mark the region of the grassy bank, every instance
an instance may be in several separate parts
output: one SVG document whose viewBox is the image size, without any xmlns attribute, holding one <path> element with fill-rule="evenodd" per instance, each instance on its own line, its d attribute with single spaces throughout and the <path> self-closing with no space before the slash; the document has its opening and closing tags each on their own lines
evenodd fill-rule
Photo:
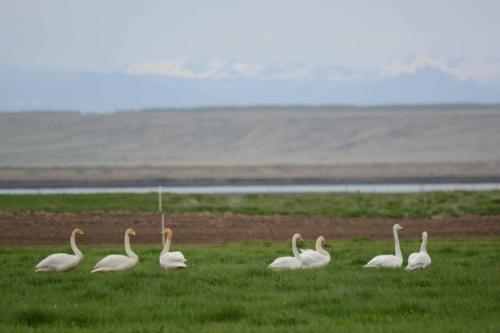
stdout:
<svg viewBox="0 0 500 333">
<path fill-rule="evenodd" d="M 317 332 L 338 331 L 361 332 L 498 332 L 500 328 L 499 283 L 498 240 L 431 241 L 428 247 L 434 263 L 425 271 L 407 272 L 402 269 L 376 270 L 363 269 L 362 265 L 376 254 L 393 250 L 393 242 L 383 241 L 352 240 L 333 243 L 330 249 L 333 255 L 332 263 L 323 269 L 308 271 L 269 272 L 265 266 L 277 256 L 290 255 L 289 244 L 251 242 L 214 246 L 174 247 L 183 251 L 189 261 L 189 267 L 181 271 L 164 272 L 158 265 L 159 248 L 135 248 L 141 259 L 137 267 L 128 272 L 93 276 L 89 272 L 94 263 L 111 251 L 121 253 L 122 249 L 83 249 L 86 256 L 82 265 L 72 272 L 60 274 L 42 274 L 33 272 L 34 265 L 47 254 L 67 248 L 30 248 L 0 249 L 0 332 L 165 332 L 188 331 L 246 332 L 259 330 L 269 332 Z M 402 246 L 405 256 L 420 246 L 417 242 L 403 240 Z"/>
<path fill-rule="evenodd" d="M 273 195 L 165 195 L 163 204 L 166 210 L 172 212 L 199 213 L 199 212 L 220 213 L 227 212 L 245 214 L 290 214 L 353 217 L 425 218 L 443 216 L 458 216 L 470 214 L 483 215 L 500 214 L 500 191 L 485 191 L 483 192 L 444 192 L 409 194 L 331 194 Z M 84 195 L 0 195 L 0 212 L 24 212 L 35 211 L 58 212 L 124 211 L 157 211 L 157 194 L 106 194 Z"/>
</svg>

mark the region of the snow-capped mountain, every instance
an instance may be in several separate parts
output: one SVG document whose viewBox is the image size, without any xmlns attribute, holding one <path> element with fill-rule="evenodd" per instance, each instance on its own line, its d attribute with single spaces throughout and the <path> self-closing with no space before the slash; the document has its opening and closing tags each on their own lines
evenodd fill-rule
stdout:
<svg viewBox="0 0 500 333">
<path fill-rule="evenodd" d="M 286 61 L 266 63 L 255 63 L 237 60 L 227 61 L 216 59 L 200 59 L 196 60 L 178 59 L 173 61 L 151 62 L 146 62 L 129 65 L 127 73 L 131 75 L 156 75 L 170 77 L 194 79 L 238 79 L 242 78 L 264 80 L 319 80 L 317 79 L 336 81 L 358 81 L 368 79 L 369 74 L 373 76 L 374 73 L 370 73 L 358 71 L 344 67 L 336 66 L 315 66 L 307 63 Z"/>
<path fill-rule="evenodd" d="M 0 73 L 0 110 L 10 111 L 23 110 L 61 110 L 108 111 L 120 109 L 135 109 L 155 107 L 187 107 L 233 105 L 280 104 L 354 104 L 359 105 L 400 103 L 404 104 L 423 103 L 500 103 L 500 85 L 496 83 L 484 83 L 471 79 L 460 79 L 445 68 L 434 66 L 417 67 L 412 71 L 393 72 L 375 71 L 366 71 L 334 66 L 319 66 L 298 62 L 253 63 L 236 60 L 231 61 L 213 60 L 187 60 L 181 59 L 167 62 L 150 62 L 131 65 L 124 73 L 82 73 L 8 72 Z"/>
</svg>

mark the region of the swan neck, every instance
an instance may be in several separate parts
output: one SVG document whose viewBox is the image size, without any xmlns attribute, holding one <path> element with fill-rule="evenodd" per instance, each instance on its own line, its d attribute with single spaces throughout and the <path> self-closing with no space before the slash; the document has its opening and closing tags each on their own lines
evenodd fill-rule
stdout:
<svg viewBox="0 0 500 333">
<path fill-rule="evenodd" d="M 160 256 L 164 254 L 169 252 L 170 247 L 171 243 L 171 238 L 167 237 L 165 244 Z"/>
<path fill-rule="evenodd" d="M 323 255 L 329 255 L 329 253 L 325 250 L 324 249 L 322 245 L 323 244 L 322 239 L 318 238 L 315 245 L 316 251 Z"/>
<path fill-rule="evenodd" d="M 76 233 L 74 230 L 71 235 L 70 242 L 71 248 L 76 256 L 80 258 L 83 258 L 83 253 L 77 248 L 75 240 Z"/>
<path fill-rule="evenodd" d="M 125 235 L 125 251 L 128 257 L 135 259 L 139 257 L 132 251 L 130 244 L 129 234 L 127 232 Z"/>
<path fill-rule="evenodd" d="M 393 229 L 394 238 L 395 242 L 395 255 L 400 258 L 402 258 L 402 254 L 399 241 L 398 234 L 396 229 Z"/>
<path fill-rule="evenodd" d="M 427 247 L 426 249 L 427 243 L 427 236 L 423 236 L 422 239 L 421 247 L 420 248 L 420 252 L 424 252 L 427 253 Z"/>
<path fill-rule="evenodd" d="M 297 249 L 297 247 L 296 242 L 298 237 L 296 237 L 294 236 L 292 240 L 292 248 L 293 254 L 295 258 L 300 259 L 300 255 Z"/>
</svg>

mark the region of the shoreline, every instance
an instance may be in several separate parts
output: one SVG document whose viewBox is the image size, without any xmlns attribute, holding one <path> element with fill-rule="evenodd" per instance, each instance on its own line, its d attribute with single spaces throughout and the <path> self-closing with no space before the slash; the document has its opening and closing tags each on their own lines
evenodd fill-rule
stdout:
<svg viewBox="0 0 500 333">
<path fill-rule="evenodd" d="M 500 161 L 490 163 L 453 163 L 387 164 L 321 165 L 280 165 L 258 166 L 146 166 L 124 167 L 103 166 L 89 167 L 0 167 L 0 188 L 45 188 L 104 187 L 189 186 L 241 186 L 264 185 L 306 185 L 381 184 L 431 184 L 454 183 L 483 183 L 500 182 Z"/>
<path fill-rule="evenodd" d="M 341 179 L 329 178 L 306 178 L 284 179 L 150 179 L 146 180 L 142 179 L 122 180 L 115 181 L 105 180 L 94 181 L 92 180 L 50 180 L 28 181 L 6 181 L 0 180 L 0 189 L 37 189 L 52 188 L 56 189 L 61 188 L 111 188 L 134 187 L 152 187 L 156 186 L 173 187 L 191 187 L 234 186 L 256 186 L 267 185 L 271 186 L 304 185 L 372 185 L 385 184 L 389 185 L 410 184 L 448 184 L 452 183 L 463 184 L 492 183 L 496 183 L 500 182 L 500 176 L 491 176 L 489 177 L 442 177 L 386 178 L 345 178 Z"/>
</svg>

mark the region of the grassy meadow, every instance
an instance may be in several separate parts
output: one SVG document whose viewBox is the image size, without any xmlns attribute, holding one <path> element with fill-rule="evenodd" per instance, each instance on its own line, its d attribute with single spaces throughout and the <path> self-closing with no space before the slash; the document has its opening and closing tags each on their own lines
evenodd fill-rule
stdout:
<svg viewBox="0 0 500 333">
<path fill-rule="evenodd" d="M 276 195 L 270 194 L 231 195 L 167 194 L 163 195 L 163 206 L 168 212 L 191 213 L 223 213 L 227 212 L 243 214 L 268 214 L 315 215 L 349 217 L 423 218 L 468 215 L 489 215 L 500 214 L 500 191 L 460 192 L 440 192 L 409 194 L 363 194 L 357 193 L 325 194 Z M 67 195 L 0 195 L 0 212 L 31 212 L 35 211 L 56 212 L 130 211 L 157 211 L 157 193 L 148 194 L 89 194 Z"/>
<path fill-rule="evenodd" d="M 96 275 L 89 272 L 94 263 L 110 252 L 122 253 L 124 249 L 82 248 L 86 256 L 80 267 L 69 273 L 34 273 L 33 266 L 45 256 L 56 251 L 69 251 L 69 248 L 0 248 L 0 332 L 164 332 L 189 331 L 212 332 L 327 332 L 334 331 L 357 332 L 500 332 L 500 266 L 499 258 L 500 244 L 499 240 L 430 240 L 429 249 L 433 262 L 427 270 L 407 272 L 402 269 L 366 269 L 362 267 L 373 255 L 393 252 L 393 242 L 355 239 L 331 243 L 332 262 L 325 269 L 273 272 L 265 268 L 277 256 L 290 255 L 289 243 L 245 242 L 206 246 L 173 246 L 185 253 L 190 267 L 177 271 L 163 271 L 158 264 L 159 247 L 140 247 L 134 248 L 141 258 L 137 267 L 127 272 Z M 402 240 L 404 257 L 419 248 L 418 241 Z M 306 240 L 308 247 L 313 247 L 313 240 Z"/>
<path fill-rule="evenodd" d="M 81 248 L 86 257 L 80 267 L 69 273 L 34 273 L 34 265 L 53 252 L 70 252 L 68 247 L 0 248 L 0 332 L 167 332 L 188 331 L 211 332 L 386 332 L 500 332 L 500 239 L 436 239 L 431 236 L 428 248 L 434 263 L 424 271 L 407 272 L 402 269 L 366 269 L 362 267 L 374 255 L 393 252 L 393 241 L 360 238 L 331 242 L 332 262 L 326 267 L 315 270 L 271 272 L 266 267 L 275 257 L 291 255 L 290 244 L 252 241 L 205 246 L 175 246 L 187 256 L 189 268 L 177 271 L 164 271 L 158 264 L 159 247 L 134 247 L 141 260 L 132 271 L 97 275 L 89 273 L 92 267 L 101 257 L 111 253 L 124 253 L 122 248 Z M 397 218 L 500 214 L 500 191 L 407 194 L 318 194 L 294 195 L 164 195 L 164 206 L 168 211 L 190 213 L 291 214 L 353 217 L 357 216 Z M 156 194 L 59 195 L 0 195 L 0 212 L 38 212 L 157 211 Z M 405 258 L 419 248 L 419 241 L 402 238 L 402 247 Z M 314 246 L 313 240 L 306 240 L 308 249 Z"/>
</svg>

